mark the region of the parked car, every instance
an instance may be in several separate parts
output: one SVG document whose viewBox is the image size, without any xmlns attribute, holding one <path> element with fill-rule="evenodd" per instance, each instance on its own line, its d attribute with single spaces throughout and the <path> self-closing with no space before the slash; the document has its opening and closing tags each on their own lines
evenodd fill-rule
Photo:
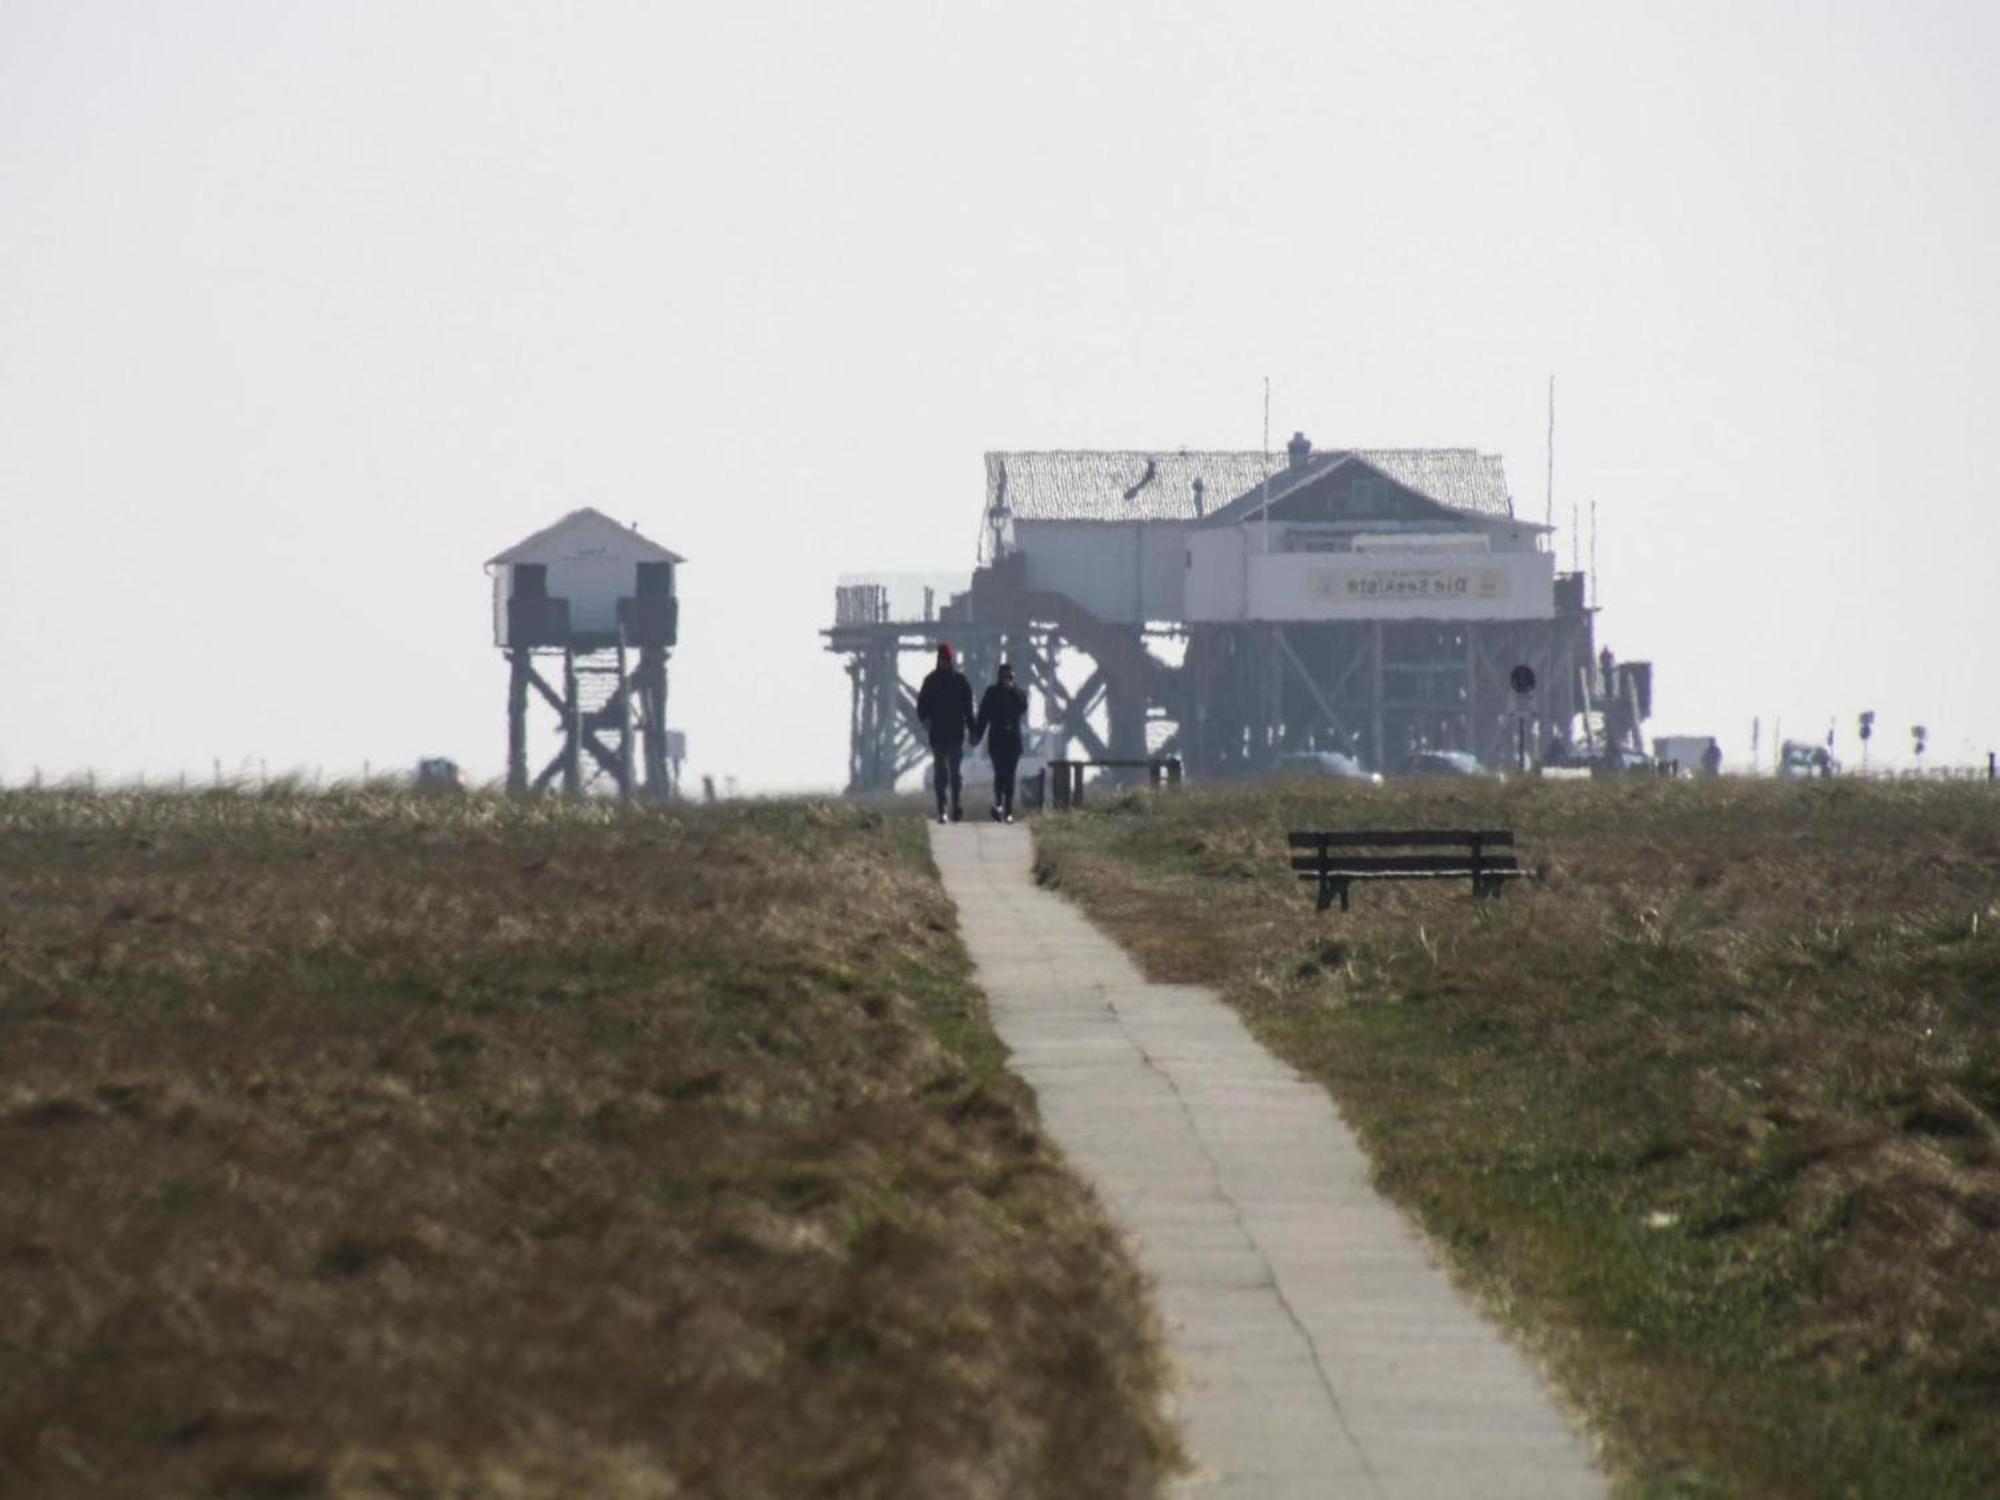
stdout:
<svg viewBox="0 0 2000 1500">
<path fill-rule="evenodd" d="M 1275 767 L 1279 774 L 1309 776 L 1377 784 L 1383 781 L 1382 775 L 1367 770 L 1351 756 L 1335 751 L 1296 751 L 1279 754 Z"/>
<path fill-rule="evenodd" d="M 1565 738 L 1557 736 L 1551 739 L 1542 753 L 1539 763 L 1543 769 L 1588 770 L 1591 765 L 1591 758 Z"/>
<path fill-rule="evenodd" d="M 1450 778 L 1492 778 L 1497 774 L 1468 752 L 1448 750 L 1421 750 L 1413 753 L 1406 764 L 1404 774 L 1415 777 Z"/>
<path fill-rule="evenodd" d="M 1788 740 L 1782 743 L 1779 766 L 1779 776 L 1790 779 L 1830 778 L 1840 773 L 1841 764 L 1824 745 Z"/>
<path fill-rule="evenodd" d="M 1611 747 L 1600 752 L 1589 760 L 1589 768 L 1593 776 L 1603 777 L 1627 774 L 1653 774 L 1657 769 L 1656 762 L 1643 752 L 1621 747 Z"/>
<path fill-rule="evenodd" d="M 447 758 L 438 757 L 419 760 L 412 784 L 417 791 L 429 793 L 457 793 L 465 791 L 465 779 L 457 763 Z"/>
</svg>

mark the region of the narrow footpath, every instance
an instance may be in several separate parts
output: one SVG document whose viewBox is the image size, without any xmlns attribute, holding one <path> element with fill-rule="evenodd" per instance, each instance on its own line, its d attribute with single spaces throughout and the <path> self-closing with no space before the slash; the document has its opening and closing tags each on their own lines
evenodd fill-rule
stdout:
<svg viewBox="0 0 2000 1500">
<path fill-rule="evenodd" d="M 1524 1359 L 1456 1293 L 1414 1229 L 1370 1186 L 1365 1157 L 1323 1090 L 1265 1052 L 1228 1007 L 1204 988 L 1147 983 L 1131 960 L 1066 901 L 1034 885 L 1030 836 L 1021 826 L 931 824 L 931 846 L 1012 1066 L 1036 1091 L 1044 1124 L 1132 1240 L 1156 1291 L 1182 1377 L 1176 1411 L 1201 1470 L 1179 1493 L 1194 1497 L 1348 1497 L 1557 1500 L 1606 1492 L 1586 1446 Z"/>
</svg>

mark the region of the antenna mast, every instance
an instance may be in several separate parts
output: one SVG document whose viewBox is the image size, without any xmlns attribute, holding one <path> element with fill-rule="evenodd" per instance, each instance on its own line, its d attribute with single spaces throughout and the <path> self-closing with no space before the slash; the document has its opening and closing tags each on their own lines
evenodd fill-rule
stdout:
<svg viewBox="0 0 2000 1500">
<path fill-rule="evenodd" d="M 1592 608 L 1597 608 L 1599 600 L 1597 545 L 1597 502 L 1594 497 L 1590 504 L 1590 519 L 1591 525 L 1589 549 L 1590 571 L 1590 600 Z"/>
<path fill-rule="evenodd" d="M 1553 529 L 1553 478 L 1555 414 L 1554 401 L 1555 379 L 1552 373 L 1549 378 L 1545 510 L 1545 525 Z"/>
<path fill-rule="evenodd" d="M 1263 473 L 1261 510 L 1263 553 L 1268 556 L 1270 551 L 1269 515 L 1268 510 L 1270 467 L 1269 425 L 1270 407 L 1270 379 L 1267 374 L 1264 378 L 1264 394 L 1262 440 L 1262 467 Z"/>
</svg>

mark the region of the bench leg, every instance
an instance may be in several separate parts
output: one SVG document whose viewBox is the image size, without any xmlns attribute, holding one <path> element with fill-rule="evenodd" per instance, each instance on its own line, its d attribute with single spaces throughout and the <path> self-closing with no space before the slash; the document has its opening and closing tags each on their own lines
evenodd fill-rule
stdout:
<svg viewBox="0 0 2000 1500">
<path fill-rule="evenodd" d="M 1333 894 L 1333 887 L 1330 881 L 1323 877 L 1319 880 L 1316 907 L 1317 912 L 1325 912 L 1331 905 Z"/>
</svg>

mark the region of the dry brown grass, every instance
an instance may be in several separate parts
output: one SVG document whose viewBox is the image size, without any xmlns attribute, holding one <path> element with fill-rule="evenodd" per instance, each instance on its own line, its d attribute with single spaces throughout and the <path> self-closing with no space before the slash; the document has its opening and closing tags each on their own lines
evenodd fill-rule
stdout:
<svg viewBox="0 0 2000 1500">
<path fill-rule="evenodd" d="M 362 788 L 314 798 L 281 789 L 268 795 L 0 795 L 0 1495 L 657 1497 L 1151 1495 L 1176 1454 L 1159 1409 L 1162 1361 L 1134 1271 L 1094 1204 L 1038 1136 L 1030 1099 L 1006 1077 L 914 820 L 806 803 L 641 815 L 475 799 L 424 801 Z"/>
<path fill-rule="evenodd" d="M 1346 792 L 1313 786 L 1125 798 L 1037 831 L 1042 876 L 1085 904 L 1160 977 L 1216 984 L 1274 1049 L 1325 1081 L 1370 1148 L 1382 1187 L 1417 1214 L 1468 1280 L 1529 1337 L 1602 1432 L 1628 1492 L 1649 1495 L 2000 1495 L 2000 796 L 1985 785 L 1618 784 L 1410 785 Z M 1319 914 L 1285 867 L 1289 827 L 1513 826 L 1543 880 L 1476 903 L 1462 885 L 1359 887 L 1352 915 Z"/>
</svg>

